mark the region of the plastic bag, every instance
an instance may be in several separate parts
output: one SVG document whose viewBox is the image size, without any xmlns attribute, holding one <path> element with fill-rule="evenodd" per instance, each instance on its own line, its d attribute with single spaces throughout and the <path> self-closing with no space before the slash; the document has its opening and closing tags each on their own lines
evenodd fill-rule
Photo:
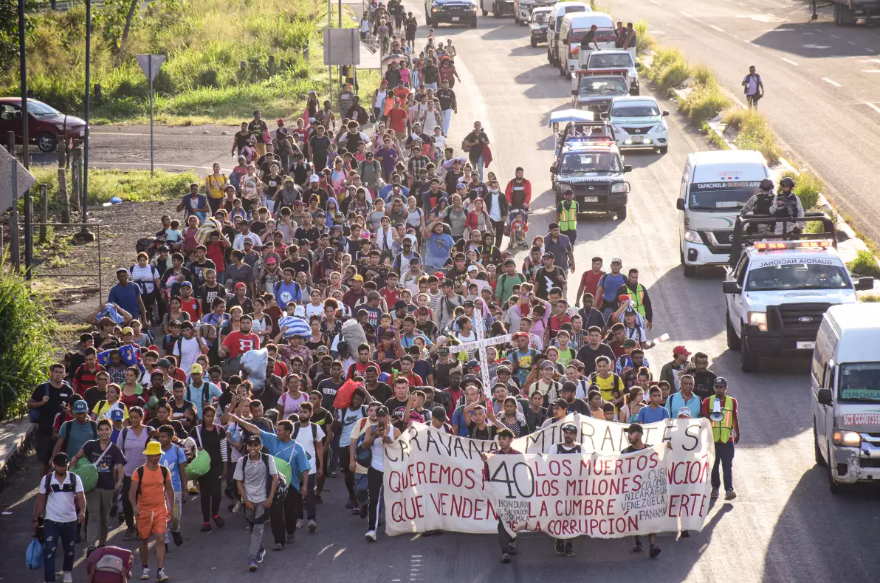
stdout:
<svg viewBox="0 0 880 583">
<path fill-rule="evenodd" d="M 268 351 L 264 348 L 259 350 L 251 350 L 243 354 L 240 358 L 240 366 L 247 374 L 248 380 L 252 383 L 255 388 L 260 389 L 264 386 L 266 377 L 266 370 L 268 362 Z"/>
<path fill-rule="evenodd" d="M 77 463 L 71 471 L 81 479 L 84 491 L 88 492 L 95 488 L 98 480 L 98 470 L 84 457 L 79 459 Z"/>
<path fill-rule="evenodd" d="M 347 408 L 351 402 L 353 393 L 362 385 L 352 379 L 349 379 L 339 388 L 333 402 L 333 407 L 340 410 Z"/>
<path fill-rule="evenodd" d="M 192 462 L 186 468 L 187 477 L 190 479 L 197 479 L 205 475 L 210 471 L 211 465 L 211 458 L 207 451 L 203 450 L 199 450 Z"/>
<path fill-rule="evenodd" d="M 37 538 L 33 538 L 26 550 L 26 560 L 27 568 L 31 570 L 43 569 L 43 546 Z"/>
<path fill-rule="evenodd" d="M 286 460 L 279 457 L 275 456 L 275 463 L 277 471 L 285 477 L 288 485 L 292 483 L 292 469 L 290 463 Z"/>
</svg>

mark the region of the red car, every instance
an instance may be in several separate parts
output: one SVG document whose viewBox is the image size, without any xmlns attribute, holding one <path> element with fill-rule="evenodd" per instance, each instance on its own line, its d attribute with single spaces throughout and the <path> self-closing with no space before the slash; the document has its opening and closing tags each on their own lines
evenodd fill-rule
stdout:
<svg viewBox="0 0 880 583">
<path fill-rule="evenodd" d="M 60 140 L 67 139 L 83 139 L 85 132 L 86 124 L 84 120 L 71 116 L 67 116 L 46 104 L 34 99 L 28 99 L 28 132 L 29 142 L 37 145 L 40 151 L 47 153 L 55 151 Z M 11 131 L 15 132 L 16 144 L 22 144 L 21 100 L 19 97 L 0 98 L 0 140 L 5 144 L 7 132 Z"/>
</svg>

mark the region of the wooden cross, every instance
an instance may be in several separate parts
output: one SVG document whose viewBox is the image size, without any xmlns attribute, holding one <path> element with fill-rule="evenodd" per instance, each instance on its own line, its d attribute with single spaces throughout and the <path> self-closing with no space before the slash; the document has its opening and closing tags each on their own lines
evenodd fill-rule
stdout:
<svg viewBox="0 0 880 583">
<path fill-rule="evenodd" d="M 506 335 L 490 338 L 485 338 L 485 325 L 482 317 L 478 315 L 476 319 L 480 324 L 475 327 L 477 340 L 456 345 L 449 345 L 450 354 L 456 354 L 465 351 L 477 351 L 481 368 L 481 377 L 484 393 L 487 398 L 491 398 L 492 392 L 490 385 L 489 370 L 489 363 L 486 349 L 491 346 L 511 342 L 512 340 L 512 335 Z"/>
</svg>

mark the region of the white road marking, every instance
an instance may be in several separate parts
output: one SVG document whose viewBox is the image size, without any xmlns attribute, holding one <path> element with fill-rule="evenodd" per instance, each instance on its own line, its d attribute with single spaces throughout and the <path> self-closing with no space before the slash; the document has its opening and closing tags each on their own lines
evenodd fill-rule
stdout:
<svg viewBox="0 0 880 583">
<path fill-rule="evenodd" d="M 839 35 L 833 34 L 828 35 L 832 38 L 838 39 L 841 38 Z"/>
<path fill-rule="evenodd" d="M 787 32 L 794 32 L 795 30 L 796 29 L 782 28 L 776 28 L 778 29 L 773 29 L 766 31 L 766 33 Z"/>
<path fill-rule="evenodd" d="M 798 63 L 786 58 L 781 58 L 781 60 L 791 65 L 795 66 L 799 66 Z"/>
<path fill-rule="evenodd" d="M 858 46 L 856 42 L 852 41 L 847 41 L 848 43 L 849 44 L 853 46 Z"/>
<path fill-rule="evenodd" d="M 865 63 L 873 63 L 880 64 L 880 59 L 865 59 L 860 61 L 860 62 Z"/>
<path fill-rule="evenodd" d="M 842 85 L 830 79 L 823 77 L 822 80 L 836 87 L 842 87 Z"/>
<path fill-rule="evenodd" d="M 831 48 L 830 46 L 824 45 L 809 44 L 800 45 L 802 46 L 802 48 L 818 50 L 825 50 Z"/>
<path fill-rule="evenodd" d="M 767 13 L 768 14 L 753 14 L 737 15 L 736 18 L 741 19 L 749 19 L 753 20 L 757 22 L 768 23 L 777 23 L 784 22 L 784 19 L 775 16 L 775 15 Z"/>
<path fill-rule="evenodd" d="M 874 70 L 864 70 L 861 72 L 868 73 L 880 73 L 880 70 L 876 70 L 876 69 Z"/>
<path fill-rule="evenodd" d="M 709 27 L 719 32 L 724 32 L 724 30 L 719 27 L 715 25 L 711 25 L 710 23 Z"/>
<path fill-rule="evenodd" d="M 866 106 L 867 105 L 874 110 L 879 114 L 880 114 L 880 107 L 872 103 L 868 102 L 866 102 Z"/>
<path fill-rule="evenodd" d="M 693 16 L 687 12 L 681 11 L 680 14 L 688 18 L 693 18 Z"/>
</svg>

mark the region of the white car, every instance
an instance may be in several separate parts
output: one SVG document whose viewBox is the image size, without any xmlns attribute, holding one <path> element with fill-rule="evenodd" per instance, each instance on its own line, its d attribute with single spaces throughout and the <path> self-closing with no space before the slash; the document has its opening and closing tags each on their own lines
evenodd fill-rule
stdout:
<svg viewBox="0 0 880 583">
<path fill-rule="evenodd" d="M 618 146 L 622 149 L 656 149 L 665 154 L 668 148 L 668 127 L 666 122 L 663 118 L 669 115 L 669 111 L 663 111 L 655 99 L 651 97 L 641 96 L 621 96 L 613 99 L 609 111 L 609 120 L 614 128 Z"/>
</svg>

